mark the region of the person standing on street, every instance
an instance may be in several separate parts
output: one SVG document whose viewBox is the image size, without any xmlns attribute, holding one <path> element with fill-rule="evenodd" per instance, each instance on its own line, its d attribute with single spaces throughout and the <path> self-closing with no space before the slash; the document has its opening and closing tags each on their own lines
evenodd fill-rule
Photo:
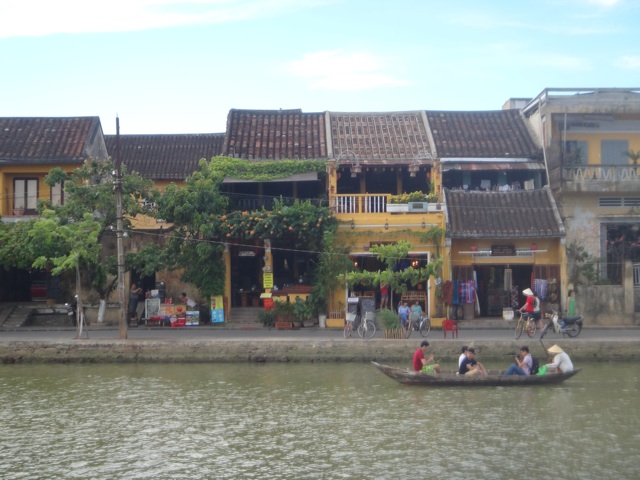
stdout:
<svg viewBox="0 0 640 480">
<path fill-rule="evenodd" d="M 132 283 L 131 286 L 129 300 L 129 319 L 137 319 L 137 310 L 139 301 L 139 297 L 142 291 L 142 288 L 137 287 L 136 283 Z"/>
<path fill-rule="evenodd" d="M 380 305 L 380 309 L 387 308 L 389 300 L 389 285 L 386 283 L 382 282 L 380 285 L 380 299 L 381 297 Z"/>
</svg>

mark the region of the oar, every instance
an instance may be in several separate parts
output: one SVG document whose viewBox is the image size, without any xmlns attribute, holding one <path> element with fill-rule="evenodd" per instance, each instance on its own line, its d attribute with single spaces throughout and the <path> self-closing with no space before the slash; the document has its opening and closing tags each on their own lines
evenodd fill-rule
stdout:
<svg viewBox="0 0 640 480">
<path fill-rule="evenodd" d="M 548 351 L 544 345 L 541 338 L 539 340 L 545 353 L 545 358 L 548 358 Z"/>
</svg>

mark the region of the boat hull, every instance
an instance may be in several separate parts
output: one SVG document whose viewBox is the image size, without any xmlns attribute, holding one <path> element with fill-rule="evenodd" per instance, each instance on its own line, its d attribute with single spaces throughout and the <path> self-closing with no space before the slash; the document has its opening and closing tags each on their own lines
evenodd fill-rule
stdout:
<svg viewBox="0 0 640 480">
<path fill-rule="evenodd" d="M 538 385 L 559 384 L 578 373 L 581 369 L 575 369 L 571 372 L 526 376 L 514 375 L 506 376 L 501 372 L 489 372 L 488 376 L 473 375 L 475 376 L 459 375 L 453 372 L 436 374 L 427 374 L 403 368 L 399 368 L 371 362 L 376 368 L 389 377 L 401 384 L 434 387 L 454 387 L 499 386 L 517 386 Z"/>
</svg>

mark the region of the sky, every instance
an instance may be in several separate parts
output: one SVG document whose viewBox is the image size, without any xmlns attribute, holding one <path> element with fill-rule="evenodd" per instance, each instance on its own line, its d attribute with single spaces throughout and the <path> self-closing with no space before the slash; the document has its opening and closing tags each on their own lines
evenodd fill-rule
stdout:
<svg viewBox="0 0 640 480">
<path fill-rule="evenodd" d="M 121 134 L 223 133 L 230 109 L 300 109 L 304 112 L 383 112 L 421 110 L 499 110 L 509 98 L 533 98 L 547 88 L 640 87 L 640 0 L 95 0 L 0 0 L 0 117 L 68 116 L 99 116 L 105 134 L 114 134 L 119 116 Z"/>
</svg>

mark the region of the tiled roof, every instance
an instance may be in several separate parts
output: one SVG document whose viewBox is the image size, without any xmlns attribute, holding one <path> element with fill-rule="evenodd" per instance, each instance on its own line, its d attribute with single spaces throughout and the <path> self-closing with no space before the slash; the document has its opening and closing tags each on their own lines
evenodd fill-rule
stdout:
<svg viewBox="0 0 640 480">
<path fill-rule="evenodd" d="M 495 111 L 426 111 L 430 131 L 435 145 L 438 158 L 539 158 L 539 149 L 533 139 L 519 110 L 499 110 Z"/>
<path fill-rule="evenodd" d="M 221 153 L 224 137 L 223 133 L 217 134 L 179 134 L 157 135 L 120 135 L 120 156 L 128 171 L 135 171 L 143 177 L 155 180 L 172 180 L 179 179 L 183 180 L 199 169 L 199 161 L 203 158 L 208 160 Z M 116 158 L 116 135 L 107 135 L 105 137 L 109 154 L 114 161 Z"/>
<path fill-rule="evenodd" d="M 501 192 L 459 191 L 445 190 L 445 198 L 449 223 L 447 235 L 453 238 L 492 238 L 559 237 L 565 234 L 556 205 L 547 186 L 542 189 Z"/>
<path fill-rule="evenodd" d="M 5 163 L 35 164 L 80 163 L 90 157 L 89 148 L 97 134 L 102 134 L 99 117 L 73 117 L 69 118 L 53 117 L 1 117 L 0 122 L 0 162 Z"/>
<path fill-rule="evenodd" d="M 223 154 L 238 158 L 271 160 L 286 159 L 314 159 L 327 158 L 327 149 L 325 119 L 324 113 L 303 113 L 300 109 L 286 110 L 247 110 L 231 109 L 228 115 Z"/>
<path fill-rule="evenodd" d="M 402 164 L 409 163 L 415 158 L 423 158 L 432 153 L 429 142 L 423 111 L 410 111 L 408 112 L 358 113 L 343 113 L 329 112 L 331 127 L 332 157 L 336 158 L 343 154 L 341 158 L 356 159 L 363 163 L 391 163 Z"/>
</svg>

